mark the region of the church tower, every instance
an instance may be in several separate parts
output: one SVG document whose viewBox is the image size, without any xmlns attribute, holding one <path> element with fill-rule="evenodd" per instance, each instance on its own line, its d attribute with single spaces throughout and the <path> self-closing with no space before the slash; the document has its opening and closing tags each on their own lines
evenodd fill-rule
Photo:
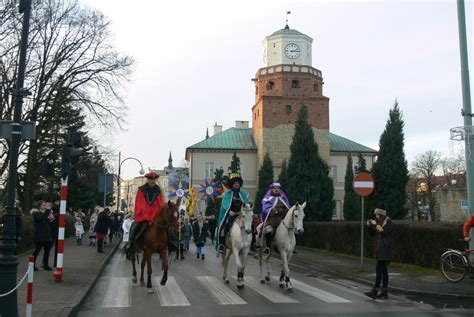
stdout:
<svg viewBox="0 0 474 317">
<path fill-rule="evenodd" d="M 264 52 L 264 67 L 258 70 L 255 77 L 255 104 L 252 108 L 253 134 L 258 150 L 258 169 L 262 164 L 265 153 L 269 153 L 274 165 L 275 178 L 279 175 L 282 161 L 290 159 L 290 148 L 298 113 L 301 107 L 307 107 L 308 113 L 308 123 L 312 126 L 319 149 L 320 156 L 329 163 L 329 99 L 323 95 L 323 80 L 321 71 L 312 67 L 312 45 L 313 39 L 308 36 L 293 29 L 286 25 L 284 29 L 278 30 L 263 40 Z"/>
</svg>

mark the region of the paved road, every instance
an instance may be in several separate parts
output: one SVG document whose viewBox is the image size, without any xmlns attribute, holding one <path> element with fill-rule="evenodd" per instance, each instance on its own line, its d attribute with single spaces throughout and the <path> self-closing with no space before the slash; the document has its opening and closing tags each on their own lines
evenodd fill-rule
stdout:
<svg viewBox="0 0 474 317">
<path fill-rule="evenodd" d="M 474 316 L 474 310 L 448 309 L 440 309 L 399 296 L 392 295 L 388 301 L 372 300 L 362 295 L 366 287 L 357 283 L 329 277 L 307 275 L 303 270 L 294 269 L 291 274 L 295 291 L 289 294 L 279 288 L 276 278 L 266 285 L 259 284 L 258 261 L 249 255 L 247 263 L 244 289 L 237 289 L 235 277 L 231 279 L 231 285 L 225 285 L 222 281 L 222 268 L 212 249 L 208 246 L 206 260 L 197 260 L 192 247 L 185 260 L 172 262 L 167 285 L 163 286 L 159 285 L 161 269 L 158 257 L 154 257 L 154 294 L 147 294 L 146 289 L 131 282 L 131 265 L 118 251 L 114 256 L 81 308 L 79 316 L 208 316 L 267 315 L 338 316 Z M 280 261 L 272 259 L 272 271 L 276 276 L 280 270 Z M 231 256 L 230 272 L 236 274 L 236 267 Z"/>
</svg>

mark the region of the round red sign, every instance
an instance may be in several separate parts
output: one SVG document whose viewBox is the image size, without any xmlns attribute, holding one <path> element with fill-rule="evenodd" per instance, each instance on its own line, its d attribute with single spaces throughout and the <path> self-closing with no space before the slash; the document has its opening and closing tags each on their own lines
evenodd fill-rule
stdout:
<svg viewBox="0 0 474 317">
<path fill-rule="evenodd" d="M 360 196 L 368 196 L 373 193 L 374 189 L 374 180 L 372 176 L 368 173 L 360 173 L 355 176 L 353 183 L 353 188 L 356 193 Z"/>
</svg>

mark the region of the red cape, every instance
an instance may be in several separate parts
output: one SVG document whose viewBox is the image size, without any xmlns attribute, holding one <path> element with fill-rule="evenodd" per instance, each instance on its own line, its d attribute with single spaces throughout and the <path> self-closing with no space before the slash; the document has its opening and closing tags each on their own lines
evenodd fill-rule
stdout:
<svg viewBox="0 0 474 317">
<path fill-rule="evenodd" d="M 153 222 L 154 218 L 160 209 L 164 202 L 163 196 L 160 192 L 159 196 L 155 199 L 151 205 L 147 201 L 141 188 L 139 188 L 137 192 L 135 203 L 135 211 L 134 218 L 135 222 L 148 221 L 149 225 Z"/>
</svg>

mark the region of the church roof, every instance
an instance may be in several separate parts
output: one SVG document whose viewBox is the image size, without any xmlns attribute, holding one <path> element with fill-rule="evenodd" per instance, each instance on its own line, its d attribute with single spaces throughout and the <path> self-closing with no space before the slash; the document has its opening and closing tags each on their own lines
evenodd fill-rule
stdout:
<svg viewBox="0 0 474 317">
<path fill-rule="evenodd" d="M 254 141 L 252 133 L 252 129 L 244 129 L 230 128 L 210 137 L 187 148 L 188 149 L 212 149 L 245 150 L 256 150 L 257 147 Z"/>
<path fill-rule="evenodd" d="M 286 25 L 285 28 L 279 30 L 274 32 L 269 36 L 284 35 L 306 35 L 294 29 L 290 29 L 288 25 Z"/>
<path fill-rule="evenodd" d="M 330 151 L 333 152 L 353 152 L 372 153 L 376 155 L 377 151 L 373 149 L 353 141 L 338 135 L 331 133 L 330 134 Z"/>
<path fill-rule="evenodd" d="M 230 128 L 226 130 L 210 137 L 187 148 L 186 151 L 195 149 L 208 150 L 213 150 L 217 149 L 222 150 L 258 150 L 253 137 L 252 129 L 244 129 Z M 331 152 L 337 152 L 372 153 L 376 155 L 377 151 L 368 147 L 333 133 L 329 133 L 330 149 Z"/>
</svg>

